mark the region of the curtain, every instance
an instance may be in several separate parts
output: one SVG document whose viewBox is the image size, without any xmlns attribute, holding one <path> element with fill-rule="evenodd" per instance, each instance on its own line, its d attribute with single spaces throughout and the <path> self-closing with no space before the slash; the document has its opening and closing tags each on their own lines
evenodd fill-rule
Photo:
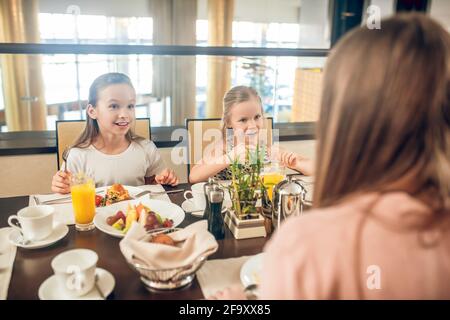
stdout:
<svg viewBox="0 0 450 320">
<path fill-rule="evenodd" d="M 170 98 L 171 117 L 173 125 L 180 125 L 184 124 L 185 118 L 192 118 L 196 116 L 196 58 L 189 56 L 153 56 L 153 85 L 152 92 L 155 97 L 163 99 Z M 196 38 L 197 0 L 151 0 L 151 9 L 153 20 L 153 37 L 154 45 L 183 45 L 196 46 Z"/>
<path fill-rule="evenodd" d="M 41 66 L 41 57 L 38 55 L 1 55 L 1 64 L 5 105 L 5 113 L 6 123 L 9 131 L 36 130 L 45 130 L 47 113 L 43 86 Z M 22 0 L 2 0 L 0 3 L 0 42 L 11 43 L 36 43 L 40 42 L 38 19 L 38 1 Z"/>
<path fill-rule="evenodd" d="M 294 92 L 291 116 L 291 122 L 314 122 L 318 120 L 320 111 L 320 104 L 322 88 L 322 83 L 323 73 L 321 69 L 311 69 L 297 68 L 295 72 Z"/>
<path fill-rule="evenodd" d="M 214 56 L 208 58 L 208 73 L 207 96 L 207 111 L 206 113 L 208 118 L 217 118 L 222 116 L 223 108 L 222 104 L 224 94 L 230 89 L 231 83 L 231 61 L 229 57 L 225 57 Z M 232 46 L 232 26 L 234 10 L 234 0 L 208 0 L 208 44 L 211 46 Z"/>
</svg>

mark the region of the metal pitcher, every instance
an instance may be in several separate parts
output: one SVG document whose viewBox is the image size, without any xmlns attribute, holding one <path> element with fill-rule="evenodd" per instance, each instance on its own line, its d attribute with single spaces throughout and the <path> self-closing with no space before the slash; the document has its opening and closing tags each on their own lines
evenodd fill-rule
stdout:
<svg viewBox="0 0 450 320">
<path fill-rule="evenodd" d="M 306 195 L 306 189 L 301 185 L 299 181 L 295 180 L 295 175 L 293 176 L 291 175 L 276 185 L 273 190 L 273 201 L 272 218 L 272 222 L 274 229 L 280 227 L 281 221 L 291 216 L 297 216 L 303 214 L 303 207 Z"/>
</svg>

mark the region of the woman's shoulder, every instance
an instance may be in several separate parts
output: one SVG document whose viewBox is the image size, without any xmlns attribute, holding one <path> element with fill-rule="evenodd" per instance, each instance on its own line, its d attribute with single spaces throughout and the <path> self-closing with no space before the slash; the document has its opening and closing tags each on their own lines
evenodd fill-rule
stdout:
<svg viewBox="0 0 450 320">
<path fill-rule="evenodd" d="M 355 212 L 341 208 L 312 209 L 297 217 L 290 217 L 282 223 L 265 247 L 263 278 L 268 280 L 262 282 L 261 291 L 264 297 L 270 299 L 284 297 L 290 299 L 298 299 L 302 288 L 308 288 L 303 297 L 321 298 L 320 293 L 323 287 L 327 287 L 328 283 L 325 279 L 329 279 L 336 271 L 340 270 L 341 258 L 346 254 L 348 246 L 352 244 L 351 233 L 343 227 L 346 223 L 350 229 L 355 217 Z M 276 280 L 270 277 L 275 270 L 284 276 Z M 313 283 L 315 279 L 324 279 L 321 283 Z M 292 280 L 298 280 L 301 285 Z"/>
<path fill-rule="evenodd" d="M 362 216 L 361 211 L 356 204 L 352 202 L 325 208 L 315 209 L 307 211 L 301 216 L 289 218 L 288 220 L 284 221 L 278 231 L 270 242 L 268 247 L 274 247 L 276 251 L 290 252 L 297 249 L 299 245 L 306 248 L 329 247 L 337 247 L 336 238 L 343 245 L 350 243 L 353 233 L 349 230 L 355 230 Z"/>
</svg>

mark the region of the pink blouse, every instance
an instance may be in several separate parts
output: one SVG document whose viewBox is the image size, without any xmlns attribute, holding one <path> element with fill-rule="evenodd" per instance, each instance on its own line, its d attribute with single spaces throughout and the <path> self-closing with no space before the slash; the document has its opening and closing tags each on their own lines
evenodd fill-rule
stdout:
<svg viewBox="0 0 450 320">
<path fill-rule="evenodd" d="M 432 227 L 422 228 L 432 215 L 431 210 L 421 202 L 404 193 L 397 192 L 383 195 L 375 194 L 367 194 L 333 207 L 310 211 L 302 216 L 288 219 L 274 235 L 265 249 L 260 294 L 260 299 L 450 299 L 450 212 L 446 212 L 443 218 Z"/>
</svg>

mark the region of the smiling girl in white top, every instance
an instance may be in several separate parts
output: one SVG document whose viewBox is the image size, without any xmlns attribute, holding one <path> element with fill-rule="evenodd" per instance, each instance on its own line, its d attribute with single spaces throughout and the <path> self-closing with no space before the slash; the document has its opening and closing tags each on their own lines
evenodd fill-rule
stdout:
<svg viewBox="0 0 450 320">
<path fill-rule="evenodd" d="M 135 120 L 135 113 L 136 93 L 129 77 L 120 73 L 107 73 L 95 79 L 90 88 L 89 95 L 89 102 L 86 110 L 87 118 L 86 128 L 72 147 L 65 151 L 62 157 L 66 160 L 62 167 L 67 170 L 55 173 L 52 182 L 52 191 L 59 193 L 70 193 L 70 174 L 82 171 L 93 177 L 97 186 L 105 186 L 117 183 L 134 186 L 141 185 L 154 178 L 155 183 L 174 185 L 178 184 L 178 179 L 172 170 L 165 167 L 159 152 L 153 142 L 135 135 L 132 130 Z"/>
</svg>

